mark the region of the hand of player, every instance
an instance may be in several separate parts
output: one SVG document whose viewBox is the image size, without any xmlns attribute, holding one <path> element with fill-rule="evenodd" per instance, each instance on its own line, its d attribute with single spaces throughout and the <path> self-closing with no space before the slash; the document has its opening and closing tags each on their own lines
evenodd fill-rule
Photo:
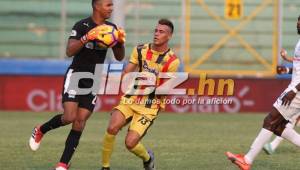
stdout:
<svg viewBox="0 0 300 170">
<path fill-rule="evenodd" d="M 102 26 L 104 25 L 100 25 L 96 27 L 89 31 L 86 35 L 87 35 L 87 39 L 91 41 L 98 39 L 99 39 L 99 37 L 100 35 L 105 33 L 106 32 L 105 27 Z"/>
<path fill-rule="evenodd" d="M 281 57 L 286 61 L 291 62 L 293 62 L 293 59 L 288 57 L 287 52 L 286 50 L 282 48 L 280 52 Z"/>
<path fill-rule="evenodd" d="M 296 93 L 291 90 L 292 91 L 287 92 L 282 98 L 282 105 L 285 106 L 289 106 L 296 95 Z"/>
<path fill-rule="evenodd" d="M 282 48 L 280 51 L 280 53 L 281 57 L 286 58 L 287 56 L 287 51 L 286 50 Z"/>
<path fill-rule="evenodd" d="M 101 25 L 100 25 L 96 27 L 91 30 L 81 38 L 81 42 L 85 44 L 86 42 L 91 41 L 98 39 L 99 35 L 103 34 L 103 27 L 102 29 Z"/>
<path fill-rule="evenodd" d="M 122 44 L 124 44 L 126 40 L 126 34 L 124 29 L 120 28 L 118 28 L 118 37 L 117 41 Z"/>
<path fill-rule="evenodd" d="M 277 66 L 277 67 L 276 71 L 277 69 L 277 74 L 287 74 L 288 72 L 288 71 L 287 67 L 283 66 Z"/>
</svg>

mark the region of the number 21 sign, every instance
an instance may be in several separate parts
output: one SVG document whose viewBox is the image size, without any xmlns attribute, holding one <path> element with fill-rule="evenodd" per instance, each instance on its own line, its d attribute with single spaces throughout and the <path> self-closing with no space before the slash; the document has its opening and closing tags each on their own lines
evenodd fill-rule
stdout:
<svg viewBox="0 0 300 170">
<path fill-rule="evenodd" d="M 224 8 L 225 17 L 226 19 L 235 20 L 241 19 L 241 18 L 243 15 L 243 0 L 225 0 L 225 10 Z"/>
</svg>

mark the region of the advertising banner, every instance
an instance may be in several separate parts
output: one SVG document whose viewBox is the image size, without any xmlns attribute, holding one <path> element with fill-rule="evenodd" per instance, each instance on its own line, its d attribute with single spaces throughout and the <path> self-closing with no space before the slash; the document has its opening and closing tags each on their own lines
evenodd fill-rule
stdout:
<svg viewBox="0 0 300 170">
<path fill-rule="evenodd" d="M 200 86 L 199 78 L 190 78 L 177 88 L 185 88 L 190 93 L 185 95 L 170 95 L 166 101 L 167 106 L 165 111 L 170 112 L 182 113 L 193 112 L 197 113 L 218 112 L 232 113 L 243 112 L 268 112 L 276 99 L 287 86 L 290 80 L 276 79 L 233 79 L 234 83 L 234 88 L 233 95 L 226 95 L 227 87 L 224 87 L 224 91 L 222 95 L 217 95 L 217 91 L 219 90 L 219 79 L 212 79 L 214 84 L 213 95 L 208 95 L 208 85 Z M 0 110 L 34 111 L 38 112 L 47 111 L 62 111 L 61 98 L 63 83 L 63 76 L 0 76 Z M 118 104 L 120 95 L 99 95 L 95 111 L 109 111 Z M 204 89 L 204 94 L 199 94 L 199 89 Z"/>
</svg>

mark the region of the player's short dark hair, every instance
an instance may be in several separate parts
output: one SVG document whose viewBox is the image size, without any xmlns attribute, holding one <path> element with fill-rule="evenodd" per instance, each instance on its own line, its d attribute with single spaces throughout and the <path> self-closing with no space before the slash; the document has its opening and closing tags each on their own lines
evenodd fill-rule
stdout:
<svg viewBox="0 0 300 170">
<path fill-rule="evenodd" d="M 300 20 L 300 14 L 298 17 L 298 20 Z"/>
<path fill-rule="evenodd" d="M 173 33 L 174 29 L 174 25 L 173 24 L 170 20 L 166 19 L 160 19 L 158 22 L 159 24 L 168 26 L 171 30 L 171 33 Z"/>
<path fill-rule="evenodd" d="M 97 1 L 101 1 L 99 0 L 92 0 L 92 4 L 91 2 L 93 9 Z"/>
</svg>

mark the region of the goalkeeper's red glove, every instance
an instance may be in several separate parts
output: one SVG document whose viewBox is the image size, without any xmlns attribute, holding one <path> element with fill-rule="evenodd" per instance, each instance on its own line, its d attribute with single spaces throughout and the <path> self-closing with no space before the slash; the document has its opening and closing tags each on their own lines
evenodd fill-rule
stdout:
<svg viewBox="0 0 300 170">
<path fill-rule="evenodd" d="M 103 32 L 103 28 L 101 28 L 101 25 L 98 26 L 89 31 L 88 33 L 81 37 L 80 41 L 84 44 L 85 44 L 89 41 L 94 41 L 92 40 L 98 39 L 99 35 L 101 35 Z"/>
</svg>

